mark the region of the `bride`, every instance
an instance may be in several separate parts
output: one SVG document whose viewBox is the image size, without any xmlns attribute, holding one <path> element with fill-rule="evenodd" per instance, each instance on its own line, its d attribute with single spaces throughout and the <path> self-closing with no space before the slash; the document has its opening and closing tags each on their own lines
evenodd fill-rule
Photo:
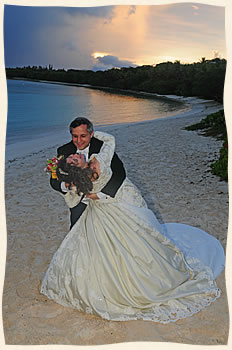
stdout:
<svg viewBox="0 0 232 350">
<path fill-rule="evenodd" d="M 223 248 L 217 239 L 202 230 L 186 225 L 173 223 L 161 224 L 151 210 L 147 206 L 139 191 L 127 177 L 114 198 L 95 200 L 95 193 L 100 192 L 111 176 L 110 164 L 115 148 L 115 141 L 113 136 L 96 131 L 94 136 L 105 142 L 100 153 L 92 155 L 88 164 L 81 155 L 72 155 L 60 162 L 57 171 L 58 178 L 70 184 L 70 191 L 64 195 L 65 200 L 69 207 L 77 205 L 80 200 L 84 200 L 89 205 L 67 235 L 54 255 L 42 282 L 41 293 L 63 306 L 69 306 L 88 313 L 98 315 L 107 320 L 123 321 L 140 319 L 163 323 L 173 322 L 192 315 L 209 305 L 219 297 L 221 293 L 216 284 L 215 279 L 223 270 L 225 261 Z"/>
</svg>

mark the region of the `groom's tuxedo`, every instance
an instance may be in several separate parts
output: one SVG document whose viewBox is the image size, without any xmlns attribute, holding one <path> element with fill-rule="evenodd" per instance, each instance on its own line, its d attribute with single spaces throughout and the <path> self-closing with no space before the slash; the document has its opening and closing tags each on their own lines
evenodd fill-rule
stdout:
<svg viewBox="0 0 232 350">
<path fill-rule="evenodd" d="M 109 181 L 101 191 L 101 192 L 115 198 L 116 193 L 123 182 L 126 176 L 125 170 L 122 162 L 119 158 L 115 152 L 111 162 L 111 166 L 112 174 L 111 178 Z M 57 149 L 57 157 L 62 155 L 66 158 L 71 154 L 77 153 L 77 148 L 72 141 L 62 146 Z M 70 208 L 71 214 L 71 227 L 72 227 L 86 208 L 86 204 L 81 202 L 77 206 Z M 89 157 L 94 153 L 99 153 L 101 148 L 104 142 L 94 137 L 92 137 L 90 142 L 89 153 Z M 50 183 L 52 188 L 64 194 L 61 189 L 61 182 L 58 180 L 50 178 Z"/>
</svg>

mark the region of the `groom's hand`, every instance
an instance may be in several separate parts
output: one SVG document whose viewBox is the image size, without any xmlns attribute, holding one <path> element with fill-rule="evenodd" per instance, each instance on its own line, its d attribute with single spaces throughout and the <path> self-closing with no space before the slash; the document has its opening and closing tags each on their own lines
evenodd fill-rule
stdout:
<svg viewBox="0 0 232 350">
<path fill-rule="evenodd" d="M 96 193 L 90 193 L 92 194 L 88 194 L 84 197 L 89 198 L 94 200 L 98 200 L 99 198 Z"/>
</svg>

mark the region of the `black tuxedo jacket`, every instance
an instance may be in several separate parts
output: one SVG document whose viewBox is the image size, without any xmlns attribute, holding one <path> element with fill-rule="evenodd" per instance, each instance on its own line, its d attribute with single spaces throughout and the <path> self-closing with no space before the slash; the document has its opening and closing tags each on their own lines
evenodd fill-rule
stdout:
<svg viewBox="0 0 232 350">
<path fill-rule="evenodd" d="M 109 181 L 101 191 L 102 192 L 114 198 L 118 190 L 124 180 L 126 176 L 126 173 L 122 162 L 119 158 L 115 152 L 111 161 L 111 165 L 112 175 Z M 77 148 L 72 141 L 62 146 L 57 149 L 57 156 L 64 155 L 65 158 L 72 154 L 76 153 Z M 92 137 L 90 142 L 89 153 L 89 157 L 94 153 L 99 153 L 101 148 L 104 142 L 94 137 Z M 55 179 L 50 178 L 50 183 L 52 188 L 63 193 L 61 189 L 61 182 Z"/>
</svg>

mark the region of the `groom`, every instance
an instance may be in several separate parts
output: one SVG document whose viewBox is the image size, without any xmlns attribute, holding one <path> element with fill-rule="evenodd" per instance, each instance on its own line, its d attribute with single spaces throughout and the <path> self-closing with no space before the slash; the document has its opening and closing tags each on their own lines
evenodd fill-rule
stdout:
<svg viewBox="0 0 232 350">
<path fill-rule="evenodd" d="M 99 153 L 102 146 L 103 142 L 93 136 L 93 125 L 87 118 L 79 117 L 72 121 L 69 128 L 72 136 L 72 141 L 62 146 L 57 149 L 57 155 L 58 157 L 62 155 L 66 158 L 71 154 L 80 153 L 85 155 L 86 161 L 94 153 Z M 122 162 L 119 158 L 115 152 L 111 162 L 112 175 L 109 181 L 101 191 L 100 193 L 95 194 L 91 195 L 91 199 L 100 199 L 109 197 L 115 197 L 116 193 L 123 182 L 126 176 L 125 170 Z M 79 204 L 72 208 L 70 208 L 71 214 L 70 218 L 71 220 L 71 228 L 76 222 L 84 211 L 87 205 L 82 200 Z M 52 188 L 64 194 L 68 192 L 68 184 L 55 179 L 50 178 L 50 183 Z"/>
</svg>

